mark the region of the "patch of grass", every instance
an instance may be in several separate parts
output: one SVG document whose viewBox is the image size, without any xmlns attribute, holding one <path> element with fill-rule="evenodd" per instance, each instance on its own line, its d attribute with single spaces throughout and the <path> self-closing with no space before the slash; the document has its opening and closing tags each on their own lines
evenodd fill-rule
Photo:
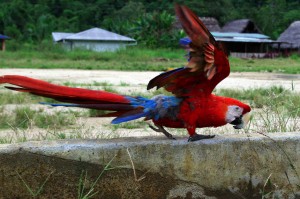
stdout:
<svg viewBox="0 0 300 199">
<path fill-rule="evenodd" d="M 86 171 L 84 176 L 84 172 L 82 172 L 79 180 L 78 187 L 78 199 L 86 199 L 93 198 L 98 192 L 99 191 L 95 191 L 95 186 L 106 171 L 113 169 L 111 166 L 112 161 L 113 161 L 116 156 L 116 154 L 106 165 L 104 168 L 93 183 L 91 185 L 89 189 L 86 187 L 87 181 L 87 173 Z"/>
<path fill-rule="evenodd" d="M 65 82 L 61 85 L 72 87 L 85 87 L 100 86 L 112 86 L 114 85 L 110 83 L 105 81 L 104 82 L 100 82 L 94 81 L 94 82 L 90 84 L 91 83 L 77 83 L 71 82 L 67 81 L 69 82 Z"/>
<path fill-rule="evenodd" d="M 112 86 L 114 85 L 108 82 L 100 82 L 94 81 L 91 86 L 103 86 L 104 87 L 108 86 Z"/>
<path fill-rule="evenodd" d="M 0 107 L 0 129 L 5 129 L 10 127 L 9 124 L 10 122 L 11 124 L 11 120 L 9 115 L 4 112 L 4 107 Z M 0 141 L 1 144 L 3 142 L 1 141 Z"/>
<path fill-rule="evenodd" d="M 0 103 L 1 105 L 10 104 L 22 104 L 33 103 L 37 103 L 38 101 L 39 100 L 43 98 L 32 95 L 29 95 L 25 93 L 21 93 L 5 91 L 0 94 Z"/>
<path fill-rule="evenodd" d="M 300 60 L 298 55 L 294 55 L 291 57 L 284 58 L 266 59 L 244 59 L 232 57 L 230 57 L 231 72 L 275 72 L 291 74 L 300 74 Z"/>
<path fill-rule="evenodd" d="M 76 123 L 75 115 L 71 114 L 62 112 L 57 112 L 54 114 L 46 114 L 43 110 L 43 109 L 38 110 L 34 110 L 27 106 L 22 106 L 24 107 L 18 107 L 15 109 L 13 111 L 10 115 L 0 110 L 0 129 L 15 128 L 20 128 L 22 129 L 31 128 L 35 126 L 46 129 L 57 129 L 72 125 Z"/>
<path fill-rule="evenodd" d="M 6 51 L 5 53 L 1 53 L 0 58 L 0 68 L 34 68 L 51 69 L 55 68 L 78 69 L 88 69 L 92 70 L 96 69 L 117 70 L 121 70 L 160 71 L 168 68 L 181 67 L 185 62 L 184 56 L 184 51 L 181 49 L 176 50 L 162 49 L 153 50 L 134 47 L 120 50 L 117 52 L 95 52 L 79 50 L 61 53 L 62 52 L 51 52 L 51 56 L 47 56 L 44 52 L 36 51 L 27 52 L 19 51 L 12 52 Z M 177 64 L 181 62 L 183 64 Z M 59 59 L 55 58 L 59 57 Z"/>
<path fill-rule="evenodd" d="M 104 115 L 111 112 L 111 111 L 98 110 L 94 109 L 89 109 L 88 116 L 91 117 L 101 117 L 99 116 Z"/>
<path fill-rule="evenodd" d="M 0 138 L 0 144 L 7 144 L 12 143 L 12 139 L 10 138 Z"/>
<path fill-rule="evenodd" d="M 43 102 L 55 102 L 55 100 L 34 95 L 31 95 L 27 93 L 13 92 L 6 91 L 0 93 L 0 103 L 1 105 L 12 104 L 29 104 Z"/>
<path fill-rule="evenodd" d="M 252 114 L 251 127 L 248 127 L 250 131 L 255 132 L 295 132 L 300 130 L 300 97 L 299 93 L 292 92 L 281 87 L 272 87 L 270 88 L 263 88 L 251 89 L 239 91 L 235 91 L 226 89 L 217 91 L 217 93 L 225 96 L 232 97 L 242 100 L 246 101 L 250 101 L 252 109 Z"/>
<path fill-rule="evenodd" d="M 15 115 L 14 116 L 14 122 L 13 126 L 19 128 L 27 128 L 32 127 L 33 123 L 33 118 L 36 112 L 28 107 L 23 107 L 19 108 L 16 108 L 14 111 Z"/>
<path fill-rule="evenodd" d="M 101 69 L 110 70 L 146 71 L 162 71 L 171 68 L 177 68 L 185 65 L 187 61 L 184 55 L 187 53 L 182 49 L 148 49 L 135 46 L 134 46 L 114 52 L 96 52 L 80 50 L 70 51 L 71 52 L 53 49 L 46 51 L 23 50 L 11 52 L 9 51 L 2 52 L 0 55 L 0 68 L 35 68 L 52 69 L 56 68 L 75 69 L 97 70 Z M 243 59 L 230 57 L 231 71 L 236 72 L 278 72 L 294 74 L 300 74 L 300 56 L 295 54 L 287 58 L 265 59 Z"/>
<path fill-rule="evenodd" d="M 261 111 L 262 112 L 258 112 L 258 118 L 260 119 L 257 126 L 260 126 L 264 132 L 295 132 L 300 130 L 300 123 L 299 119 L 300 115 L 300 107 L 299 102 L 300 96 L 295 96 L 299 99 L 293 103 L 294 97 L 288 96 L 283 93 L 278 95 L 272 95 L 268 100 L 266 99 L 265 103 Z"/>
<path fill-rule="evenodd" d="M 300 116 L 298 112 L 299 112 L 298 107 L 300 107 L 300 95 L 297 93 L 287 90 L 281 86 L 273 86 L 269 88 L 256 88 L 243 90 L 229 89 L 219 89 L 214 92 L 218 95 L 234 98 L 241 100 L 250 101 L 251 105 L 252 106 L 256 108 L 261 108 L 265 106 L 271 106 L 272 104 L 276 104 L 276 106 L 283 106 L 292 113 L 296 116 Z"/>
<path fill-rule="evenodd" d="M 118 93 L 118 91 L 112 86 L 105 86 L 101 88 L 103 89 L 102 90 L 113 93 Z"/>
<path fill-rule="evenodd" d="M 76 119 L 75 118 L 72 114 L 68 114 L 61 112 L 56 112 L 55 114 L 51 115 L 50 115 L 43 113 L 40 114 L 36 114 L 34 118 L 34 123 L 37 127 L 42 128 L 47 128 L 54 129 L 52 128 L 58 129 L 63 128 L 61 127 L 72 125 L 76 123 Z"/>
<path fill-rule="evenodd" d="M 125 82 L 120 82 L 120 86 L 125 86 L 123 87 L 129 86 L 131 85 Z"/>
<path fill-rule="evenodd" d="M 18 172 L 17 173 L 22 182 L 23 183 L 27 190 L 33 198 L 35 198 L 39 196 L 42 192 L 45 185 L 49 179 L 50 177 L 54 172 L 52 171 L 47 177 L 45 180 L 37 190 L 35 191 L 30 187 Z"/>
<path fill-rule="evenodd" d="M 121 128 L 126 129 L 131 129 L 144 128 L 145 126 L 145 122 L 143 121 L 129 121 L 129 122 L 118 124 L 113 125 L 110 127 L 114 130 Z M 110 123 L 109 125 L 111 125 Z"/>
</svg>

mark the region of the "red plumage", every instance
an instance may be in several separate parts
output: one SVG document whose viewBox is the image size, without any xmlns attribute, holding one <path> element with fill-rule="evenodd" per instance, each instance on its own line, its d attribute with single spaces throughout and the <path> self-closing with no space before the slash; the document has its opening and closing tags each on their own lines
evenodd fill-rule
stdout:
<svg viewBox="0 0 300 199">
<path fill-rule="evenodd" d="M 205 26 L 200 20 L 198 16 L 193 13 L 190 9 L 185 6 L 181 6 L 175 5 L 176 13 L 181 23 L 183 28 L 191 40 L 191 42 L 188 47 L 190 54 L 188 65 L 180 70 L 176 69 L 160 75 L 149 82 L 148 89 L 155 87 L 159 88 L 164 87 L 167 91 L 171 92 L 178 97 L 185 98 L 180 105 L 178 117 L 181 122 L 165 119 L 154 121 L 157 125 L 173 127 L 177 128 L 181 127 L 187 129 L 192 139 L 202 139 L 195 132 L 196 128 L 207 127 L 218 127 L 230 122 L 230 117 L 235 118 L 229 114 L 229 106 L 231 110 L 236 106 L 242 109 L 241 117 L 252 109 L 247 105 L 235 99 L 215 96 L 212 93 L 217 84 L 227 77 L 230 72 L 230 68 L 228 59 L 221 45 L 216 42 L 214 38 Z"/>
</svg>

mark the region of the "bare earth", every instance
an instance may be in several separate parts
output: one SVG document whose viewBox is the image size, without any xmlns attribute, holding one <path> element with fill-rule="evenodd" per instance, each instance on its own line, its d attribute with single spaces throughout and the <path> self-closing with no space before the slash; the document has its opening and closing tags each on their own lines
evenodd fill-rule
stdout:
<svg viewBox="0 0 300 199">
<path fill-rule="evenodd" d="M 127 83 L 131 85 L 147 85 L 148 81 L 160 73 L 161 72 L 132 72 L 116 71 L 94 70 L 75 70 L 55 69 L 51 70 L 43 69 L 0 69 L 0 75 L 14 74 L 27 76 L 46 80 L 50 80 L 54 82 L 66 82 L 83 83 L 104 82 L 108 82 L 114 84 L 119 84 L 123 82 Z M 280 85 L 288 89 L 291 89 L 293 83 L 295 91 L 300 91 L 300 75 L 293 75 L 270 73 L 231 73 L 229 77 L 222 81 L 216 88 L 227 88 L 240 89 L 245 88 L 268 87 L 275 85 L 279 86 Z"/>
<path fill-rule="evenodd" d="M 132 72 L 116 71 L 94 70 L 76 70 L 54 69 L 49 70 L 39 69 L 0 69 L 0 75 L 22 75 L 45 80 L 48 81 L 59 84 L 64 82 L 79 83 L 83 83 L 106 82 L 116 86 L 121 94 L 127 94 L 133 91 L 146 92 L 146 86 L 149 80 L 161 73 L 159 72 Z M 68 137 L 75 138 L 105 138 L 116 137 L 139 136 L 152 136 L 157 135 L 161 136 L 161 134 L 153 131 L 146 125 L 142 128 L 126 129 L 121 128 L 112 130 L 110 123 L 111 118 L 96 118 L 80 117 L 77 121 L 79 128 L 73 129 L 68 129 L 63 131 Z M 240 89 L 277 86 L 282 86 L 287 89 L 293 89 L 297 92 L 300 92 L 300 75 L 292 75 L 269 73 L 231 73 L 229 77 L 222 81 L 216 88 L 223 88 Z M 0 132 L 0 138 L 8 138 L 12 140 L 12 142 L 18 142 L 23 139 L 30 140 L 57 139 L 59 138 L 58 134 L 62 132 L 53 130 L 31 128 L 27 129 L 12 129 L 6 130 Z M 206 129 L 198 129 L 199 133 L 215 134 L 216 133 L 226 134 L 237 133 L 245 133 L 242 131 L 235 131 L 229 124 L 224 127 L 215 129 L 216 128 Z M 46 110 L 50 112 L 61 111 L 66 111 L 70 109 L 66 108 L 53 108 L 46 106 L 35 104 L 31 107 L 45 107 Z M 169 131 L 177 136 L 181 135 L 188 136 L 185 130 L 169 129 Z M 130 84 L 130 86 L 117 86 L 122 83 Z M 4 90 L 3 86 L 0 86 L 0 91 Z"/>
</svg>

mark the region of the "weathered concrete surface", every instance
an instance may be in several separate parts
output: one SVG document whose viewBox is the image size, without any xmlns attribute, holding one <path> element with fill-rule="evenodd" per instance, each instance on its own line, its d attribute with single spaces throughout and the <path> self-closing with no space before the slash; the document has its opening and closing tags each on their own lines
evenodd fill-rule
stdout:
<svg viewBox="0 0 300 199">
<path fill-rule="evenodd" d="M 162 137 L 154 138 L 133 138 L 106 140 L 67 140 L 43 142 L 32 142 L 10 145 L 0 145 L 0 198 L 31 198 L 25 183 L 35 192 L 45 182 L 43 189 L 38 195 L 39 198 L 77 198 L 80 179 L 85 180 L 80 174 L 86 174 L 86 192 L 91 188 L 93 183 L 110 160 L 112 160 L 111 166 L 115 169 L 105 171 L 93 189 L 98 192 L 95 198 L 210 198 L 262 198 L 263 193 L 271 193 L 266 198 L 275 196 L 279 198 L 299 198 L 298 194 L 300 182 L 300 133 L 282 133 L 278 134 L 269 134 L 273 139 L 257 135 L 218 136 L 214 139 L 191 143 L 187 143 L 186 138 L 174 141 L 168 140 Z M 135 179 L 131 159 L 134 164 L 137 179 Z"/>
</svg>

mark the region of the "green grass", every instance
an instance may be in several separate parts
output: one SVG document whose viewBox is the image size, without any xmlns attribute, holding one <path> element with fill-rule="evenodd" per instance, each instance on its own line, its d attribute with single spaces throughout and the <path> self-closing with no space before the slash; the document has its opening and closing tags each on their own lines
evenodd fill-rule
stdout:
<svg viewBox="0 0 300 199">
<path fill-rule="evenodd" d="M 220 95 L 239 99 L 248 102 L 251 106 L 254 112 L 252 119 L 253 119 L 252 124 L 248 126 L 248 132 L 295 132 L 300 130 L 300 94 L 293 91 L 287 90 L 282 87 L 278 86 L 273 86 L 269 88 L 259 88 L 243 90 L 223 89 L 217 90 L 216 94 Z"/>
<path fill-rule="evenodd" d="M 144 121 L 130 121 L 132 122 L 128 122 L 114 125 L 108 124 L 111 125 L 112 130 L 121 129 L 119 128 L 127 129 L 131 129 L 144 128 L 146 125 Z"/>
<path fill-rule="evenodd" d="M 18 107 L 12 111 L 13 112 L 9 114 L 4 112 L 4 108 L 0 109 L 0 129 L 17 128 L 22 129 L 31 128 L 35 126 L 39 128 L 50 129 L 61 129 L 66 126 L 70 126 L 75 124 L 76 120 L 75 116 L 71 113 L 57 112 L 54 114 L 49 114 L 45 113 L 43 109 L 38 110 L 34 110 L 27 106 L 21 106 L 23 107 Z"/>
<path fill-rule="evenodd" d="M 35 103 L 40 102 L 38 101 L 42 99 L 43 98 L 35 96 L 26 94 L 25 93 L 21 93 L 15 92 L 5 91 L 0 93 L 0 104 L 20 104 Z"/>
<path fill-rule="evenodd" d="M 292 56 L 287 58 L 265 59 L 244 59 L 230 57 L 231 68 L 231 71 L 234 72 L 274 72 L 292 74 L 300 74 L 300 56 L 294 55 Z"/>
<path fill-rule="evenodd" d="M 0 103 L 1 105 L 8 104 L 27 104 L 43 102 L 54 102 L 55 100 L 38 96 L 33 95 L 29 95 L 28 93 L 15 92 L 5 91 L 1 91 L 0 94 Z"/>
<path fill-rule="evenodd" d="M 114 168 L 111 167 L 111 164 L 114 159 L 117 156 L 115 155 L 106 165 L 101 172 L 97 177 L 95 181 L 94 181 L 88 189 L 86 186 L 88 180 L 87 177 L 87 172 L 85 172 L 85 176 L 83 170 L 82 172 L 79 180 L 77 194 L 78 192 L 78 199 L 85 199 L 94 198 L 94 197 L 98 192 L 99 191 L 95 191 L 95 187 L 98 182 L 101 178 L 103 176 L 104 172 L 114 169 Z"/>
<path fill-rule="evenodd" d="M 102 53 L 87 51 L 76 51 L 68 52 L 64 51 L 42 52 L 32 51 L 26 52 L 22 51 L 12 52 L 7 51 L 0 54 L 0 68 L 29 68 L 52 69 L 56 68 L 75 69 L 91 69 L 89 70 L 97 69 L 118 70 L 157 71 L 164 70 L 171 68 L 179 67 L 185 63 L 184 51 L 180 49 L 176 50 L 160 49 L 154 50 L 132 47 L 125 50 L 124 49 L 117 52 L 102 52 Z"/>
<path fill-rule="evenodd" d="M 80 51 L 80 50 L 68 52 L 54 48 L 52 50 L 44 51 L 28 51 L 22 50 L 13 52 L 7 51 L 0 53 L 0 68 L 28 68 L 51 69 L 59 68 L 72 69 L 81 69 L 94 70 L 98 69 L 115 70 L 142 71 L 160 71 L 172 68 L 180 67 L 186 64 L 186 58 L 183 56 L 187 53 L 182 49 L 147 49 L 134 46 L 114 52 L 102 52 Z M 243 59 L 230 57 L 231 71 L 236 72 L 277 72 L 293 74 L 300 74 L 300 55 L 294 55 L 287 58 L 265 59 Z"/>
<path fill-rule="evenodd" d="M 43 183 L 39 186 L 37 190 L 33 190 L 26 182 L 21 175 L 17 172 L 17 173 L 23 184 L 26 188 L 26 189 L 30 194 L 32 198 L 36 198 L 40 196 L 41 195 L 45 185 L 48 181 L 50 177 L 54 172 L 53 170 L 47 177 Z"/>
<path fill-rule="evenodd" d="M 269 107 L 273 109 L 273 111 L 278 108 L 282 108 L 283 110 L 281 112 L 285 111 L 294 117 L 300 117 L 300 94 L 287 90 L 280 86 L 273 86 L 269 88 L 258 88 L 242 90 L 224 89 L 216 90 L 216 94 L 218 95 L 230 97 L 250 102 L 250 105 L 254 108 L 260 108 Z"/>
</svg>

